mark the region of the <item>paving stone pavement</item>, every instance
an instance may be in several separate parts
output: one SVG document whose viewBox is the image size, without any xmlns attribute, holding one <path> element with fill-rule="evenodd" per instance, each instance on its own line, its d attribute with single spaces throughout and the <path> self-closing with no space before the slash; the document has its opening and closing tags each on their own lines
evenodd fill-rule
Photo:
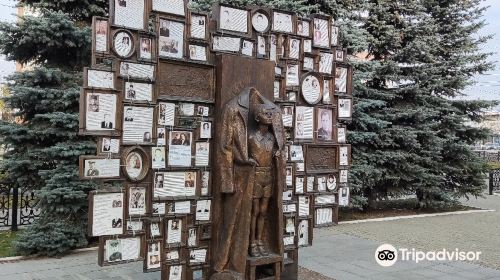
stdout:
<svg viewBox="0 0 500 280">
<path fill-rule="evenodd" d="M 500 196 L 489 196 L 485 199 L 471 200 L 466 204 L 483 208 L 496 209 L 496 212 L 433 217 L 370 223 L 340 225 L 332 228 L 314 230 L 314 246 L 299 250 L 299 264 L 306 269 L 301 270 L 301 280 L 322 279 L 353 280 L 368 279 L 379 280 L 411 279 L 464 280 L 481 280 L 500 279 L 500 267 Z M 43 258 L 6 263 L 0 263 L 0 280 L 45 280 L 49 279 L 82 280 L 110 279 L 115 280 L 160 279 L 160 272 L 146 274 L 142 272 L 142 263 L 134 263 L 103 267 L 97 266 L 97 251 L 91 251 L 69 255 L 60 259 Z M 422 251 L 460 248 L 458 249 L 468 251 L 482 251 L 481 260 L 478 264 L 459 262 L 422 262 L 418 264 L 398 261 L 393 267 L 385 268 L 376 264 L 374 257 L 375 250 L 381 243 L 389 243 L 397 247 L 413 247 Z M 307 270 L 320 273 L 313 276 Z"/>
<path fill-rule="evenodd" d="M 500 279 L 500 232 L 500 196 L 488 196 L 484 199 L 473 199 L 463 204 L 488 209 L 495 209 L 495 212 L 442 216 L 390 221 L 340 225 L 332 228 L 314 230 L 314 246 L 300 250 L 299 261 L 301 266 L 339 280 L 378 279 L 382 280 L 401 279 L 435 279 L 442 280 L 449 279 L 466 280 L 485 279 Z M 418 264 L 411 262 L 397 262 L 394 266 L 387 268 L 381 267 L 375 262 L 374 255 L 376 248 L 383 243 L 393 244 L 396 248 L 414 248 L 425 251 L 441 250 L 445 248 L 452 251 L 456 248 L 462 251 L 481 251 L 480 261 L 476 263 L 454 262 L 422 262 Z"/>
</svg>

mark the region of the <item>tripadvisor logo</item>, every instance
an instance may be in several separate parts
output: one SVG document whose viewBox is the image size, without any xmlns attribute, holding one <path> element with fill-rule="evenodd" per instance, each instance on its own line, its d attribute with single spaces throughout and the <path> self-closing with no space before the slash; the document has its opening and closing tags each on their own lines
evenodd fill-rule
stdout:
<svg viewBox="0 0 500 280">
<path fill-rule="evenodd" d="M 454 250 L 443 249 L 438 251 L 430 251 L 426 252 L 417 250 L 413 248 L 412 249 L 402 248 L 397 249 L 393 246 L 389 244 L 383 244 L 378 247 L 375 252 L 375 259 L 378 264 L 384 267 L 389 267 L 395 264 L 398 260 L 398 255 L 400 261 L 411 261 L 417 263 L 424 261 L 478 261 L 482 252 L 478 251 L 477 252 L 471 251 L 461 251 L 457 248 Z"/>
</svg>

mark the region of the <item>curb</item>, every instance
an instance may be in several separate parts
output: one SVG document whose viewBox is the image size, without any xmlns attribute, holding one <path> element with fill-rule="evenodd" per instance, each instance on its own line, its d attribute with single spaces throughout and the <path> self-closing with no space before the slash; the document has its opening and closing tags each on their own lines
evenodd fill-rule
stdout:
<svg viewBox="0 0 500 280">
<path fill-rule="evenodd" d="M 37 259 L 50 258 L 48 257 L 42 257 L 34 255 L 30 256 L 16 256 L 10 257 L 0 258 L 0 263 L 8 262 L 12 262 L 26 260 L 33 259 Z M 94 251 L 98 250 L 98 247 L 88 247 L 90 248 L 85 248 L 72 250 L 67 253 L 66 255 L 78 254 L 79 253 Z"/>
<path fill-rule="evenodd" d="M 473 210 L 461 211 L 449 212 L 429 214 L 413 215 L 404 216 L 400 216 L 381 218 L 368 219 L 351 221 L 345 221 L 337 223 L 340 225 L 345 224 L 355 224 L 371 222 L 377 222 L 388 221 L 408 219 L 421 218 L 430 217 L 443 216 L 456 215 L 467 214 L 482 213 L 495 212 L 495 210 L 493 209 L 487 209 L 483 210 Z"/>
</svg>

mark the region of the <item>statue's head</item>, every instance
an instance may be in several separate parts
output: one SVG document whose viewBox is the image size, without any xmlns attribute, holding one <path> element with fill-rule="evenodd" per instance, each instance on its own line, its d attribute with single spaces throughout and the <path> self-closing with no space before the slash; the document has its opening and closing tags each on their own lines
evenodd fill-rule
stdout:
<svg viewBox="0 0 500 280">
<path fill-rule="evenodd" d="M 255 120 L 259 123 L 267 125 L 272 125 L 273 123 L 273 119 L 275 111 L 275 106 L 274 106 L 270 104 L 259 104 L 254 106 L 254 112 Z"/>
</svg>

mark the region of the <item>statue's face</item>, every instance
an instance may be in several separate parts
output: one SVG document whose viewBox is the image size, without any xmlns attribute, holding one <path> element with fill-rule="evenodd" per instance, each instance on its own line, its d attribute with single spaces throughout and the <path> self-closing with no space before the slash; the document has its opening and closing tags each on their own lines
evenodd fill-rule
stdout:
<svg viewBox="0 0 500 280">
<path fill-rule="evenodd" d="M 257 112 L 257 117 L 256 117 L 258 122 L 266 125 L 270 125 L 272 124 L 273 114 L 273 110 L 271 109 L 262 109 Z"/>
</svg>

